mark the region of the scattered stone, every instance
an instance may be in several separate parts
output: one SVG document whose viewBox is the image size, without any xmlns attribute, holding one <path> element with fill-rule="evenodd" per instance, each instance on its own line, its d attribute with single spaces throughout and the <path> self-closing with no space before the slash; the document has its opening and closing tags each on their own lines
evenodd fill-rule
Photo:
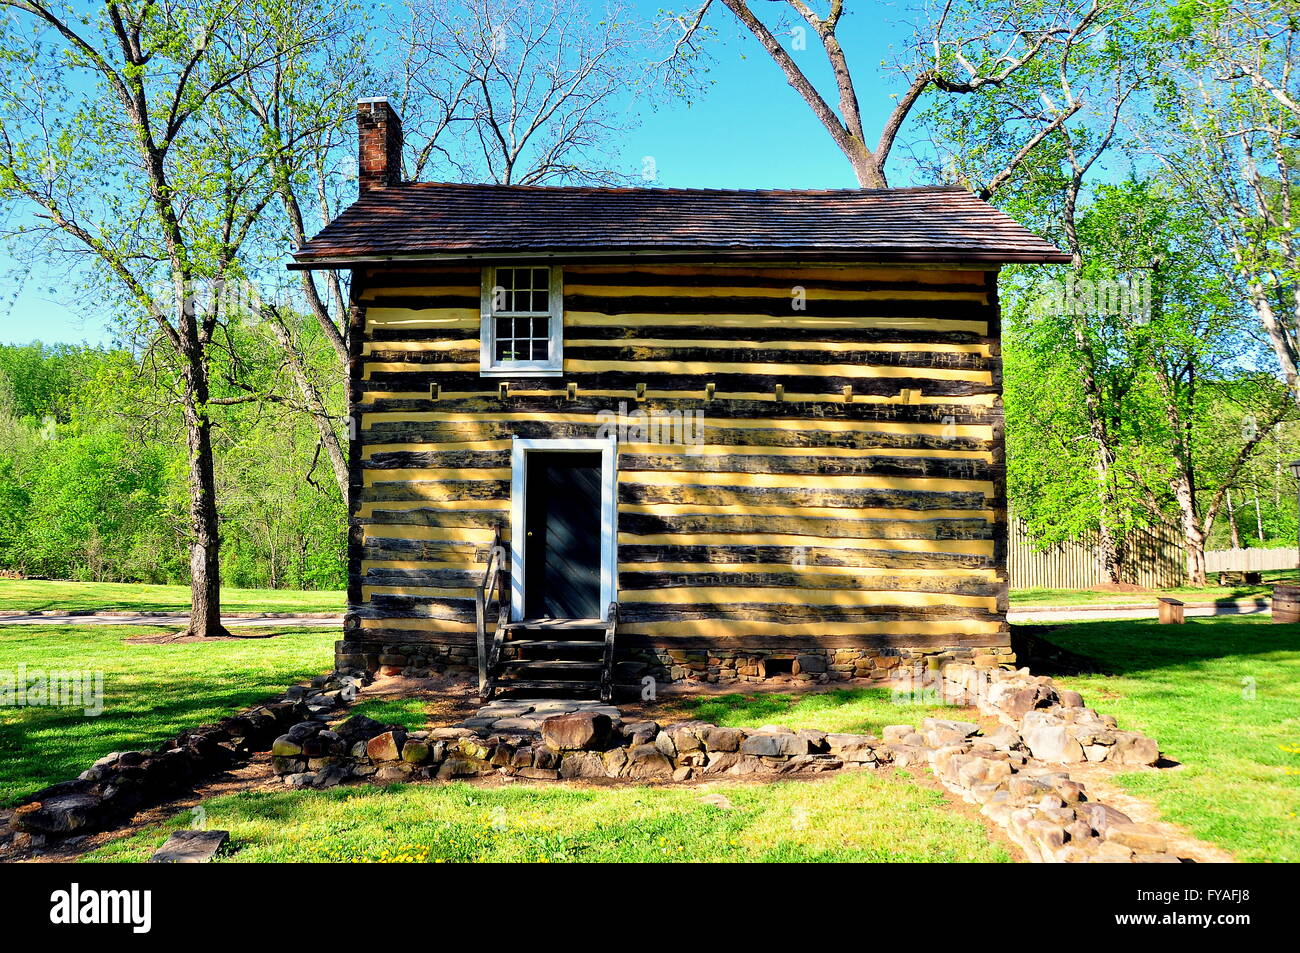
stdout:
<svg viewBox="0 0 1300 953">
<path fill-rule="evenodd" d="M 150 858 L 150 863 L 207 863 L 212 861 L 220 848 L 226 844 L 229 838 L 229 832 L 222 830 L 186 830 L 173 831 L 166 841 Z"/>
</svg>

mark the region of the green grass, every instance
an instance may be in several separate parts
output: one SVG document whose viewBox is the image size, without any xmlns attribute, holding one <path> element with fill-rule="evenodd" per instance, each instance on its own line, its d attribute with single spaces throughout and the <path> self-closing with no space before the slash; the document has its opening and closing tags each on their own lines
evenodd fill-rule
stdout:
<svg viewBox="0 0 1300 953">
<path fill-rule="evenodd" d="M 1243 861 L 1300 861 L 1300 625 L 1276 625 L 1263 618 L 1196 618 L 1181 626 L 1161 626 L 1153 621 L 1082 622 L 1062 625 L 1044 636 L 1067 649 L 1100 659 L 1111 674 L 1060 679 L 1083 693 L 1088 704 L 1118 717 L 1121 727 L 1140 729 L 1156 739 L 1165 755 L 1182 764 L 1181 769 L 1121 774 L 1117 779 L 1129 792 L 1157 803 L 1163 817 L 1224 848 Z"/>
<path fill-rule="evenodd" d="M 423 700 L 416 698 L 401 698 L 366 701 L 353 705 L 348 711 L 348 715 L 362 715 L 386 725 L 399 725 L 410 731 L 429 729 L 430 718 L 427 706 Z"/>
<path fill-rule="evenodd" d="M 917 785 L 904 774 L 863 771 L 817 783 L 793 782 L 757 785 L 719 784 L 708 787 L 574 787 L 567 785 L 474 786 L 466 783 L 348 787 L 325 791 L 262 791 L 219 797 L 204 803 L 208 826 L 231 831 L 231 847 L 222 859 L 243 862 L 381 861 L 440 862 L 570 862 L 809 861 L 982 862 L 1010 860 L 1004 847 L 990 842 L 981 823 L 949 809 L 940 793 Z M 191 816 L 187 814 L 109 844 L 87 856 L 90 861 L 142 861 Z M 701 800 L 721 795 L 733 810 Z"/>
<path fill-rule="evenodd" d="M 118 626 L 63 627 L 28 625 L 0 627 L 0 679 L 26 665 L 29 677 L 40 671 L 83 671 L 103 673 L 103 713 L 89 718 L 81 708 L 0 706 L 0 804 L 7 804 L 48 784 L 74 777 L 101 756 L 116 750 L 138 749 L 155 745 L 188 728 L 207 723 L 261 701 L 280 688 L 330 669 L 336 627 L 277 630 L 276 637 L 163 645 L 125 643 L 130 636 L 162 630 L 152 627 Z"/>
<path fill-rule="evenodd" d="M 1261 574 L 1265 584 L 1256 586 L 1215 586 L 1197 587 L 1185 586 L 1168 589 L 1148 589 L 1137 591 L 1119 592 L 1066 589 L 1028 588 L 1010 590 L 1009 601 L 1012 608 L 1053 605 L 1100 605 L 1152 603 L 1160 596 L 1168 596 L 1187 601 L 1217 601 L 1270 597 L 1272 583 L 1296 581 L 1297 574 L 1295 570 L 1266 571 Z"/>
<path fill-rule="evenodd" d="M 174 586 L 110 583 L 0 579 L 0 610 L 116 610 L 188 612 L 191 605 L 190 589 L 186 586 Z M 222 610 L 232 612 L 343 612 L 345 604 L 345 593 L 336 591 L 260 590 L 222 588 Z"/>
<path fill-rule="evenodd" d="M 852 688 L 799 696 L 783 694 L 733 694 L 673 700 L 653 713 L 660 723 L 693 719 L 734 727 L 756 727 L 769 724 L 843 732 L 879 734 L 884 726 L 895 724 L 916 724 L 924 717 L 952 717 L 955 710 L 951 706 L 916 704 L 909 701 L 895 701 L 893 693 L 889 688 Z"/>
</svg>

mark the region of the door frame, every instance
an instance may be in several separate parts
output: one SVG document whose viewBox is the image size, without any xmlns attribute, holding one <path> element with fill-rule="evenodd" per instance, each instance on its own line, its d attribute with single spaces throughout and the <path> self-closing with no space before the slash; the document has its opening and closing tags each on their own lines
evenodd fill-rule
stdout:
<svg viewBox="0 0 1300 953">
<path fill-rule="evenodd" d="M 524 613 L 525 580 L 527 571 L 524 540 L 526 531 L 527 455 L 530 451 L 569 452 L 601 452 L 600 549 L 600 619 L 607 622 L 608 607 L 615 600 L 617 591 L 617 443 L 614 435 L 601 439 L 554 439 L 512 438 L 511 453 L 511 621 L 521 621 Z"/>
</svg>

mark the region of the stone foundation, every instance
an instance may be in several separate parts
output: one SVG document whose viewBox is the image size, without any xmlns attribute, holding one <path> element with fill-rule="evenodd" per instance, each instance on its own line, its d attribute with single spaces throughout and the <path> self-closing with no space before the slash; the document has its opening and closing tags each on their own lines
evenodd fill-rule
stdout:
<svg viewBox="0 0 1300 953">
<path fill-rule="evenodd" d="M 640 687 L 648 677 L 660 685 L 675 683 L 755 683 L 772 682 L 823 683 L 862 680 L 883 681 L 896 677 L 900 671 L 916 668 L 937 669 L 952 663 L 968 663 L 982 669 L 1014 666 L 1016 660 L 1014 650 L 1009 646 L 929 648 L 804 648 L 788 651 L 739 650 L 716 647 L 701 649 L 639 648 L 617 651 L 615 682 Z M 477 676 L 476 647 L 432 642 L 390 643 L 345 640 L 336 643 L 335 666 L 340 669 L 361 668 L 382 674 L 421 677 L 430 675 Z"/>
</svg>

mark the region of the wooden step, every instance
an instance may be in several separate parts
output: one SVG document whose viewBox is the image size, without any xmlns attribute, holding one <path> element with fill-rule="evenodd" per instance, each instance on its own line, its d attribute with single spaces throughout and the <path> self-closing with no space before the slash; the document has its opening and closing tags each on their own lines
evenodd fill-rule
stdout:
<svg viewBox="0 0 1300 953">
<path fill-rule="evenodd" d="M 598 680 L 542 680 L 538 679 L 524 680 L 512 680 L 497 681 L 495 688 L 499 690 L 532 689 L 540 689 L 598 691 L 600 687 Z"/>
<path fill-rule="evenodd" d="M 512 659 L 500 662 L 503 667 L 512 668 L 534 668 L 554 670 L 598 670 L 603 668 L 603 661 L 547 660 Z"/>
<path fill-rule="evenodd" d="M 508 632 L 524 629 L 549 631 L 556 630 L 591 629 L 603 630 L 607 623 L 597 619 L 527 619 L 516 622 L 507 623 L 503 628 Z"/>
<path fill-rule="evenodd" d="M 501 643 L 505 646 L 516 648 L 576 649 L 604 649 L 604 640 L 560 640 L 524 639 L 522 640 L 509 640 Z"/>
</svg>

